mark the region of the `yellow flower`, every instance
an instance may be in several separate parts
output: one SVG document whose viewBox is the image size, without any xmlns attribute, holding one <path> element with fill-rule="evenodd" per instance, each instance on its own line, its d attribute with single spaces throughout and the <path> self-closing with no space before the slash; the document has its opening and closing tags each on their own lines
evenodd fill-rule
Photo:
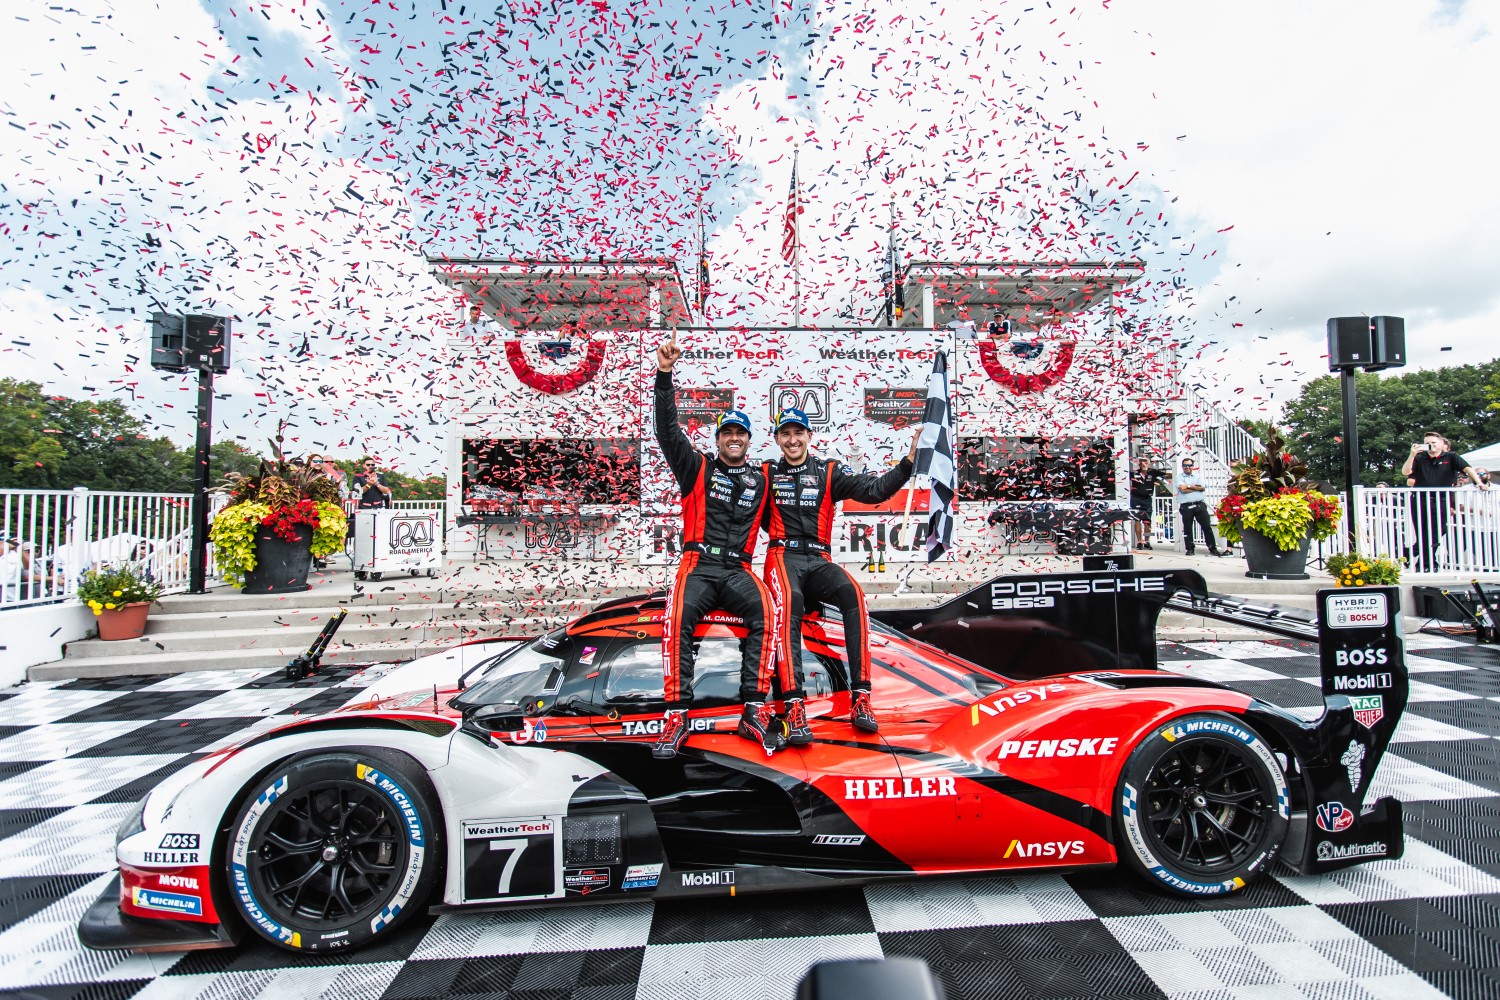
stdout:
<svg viewBox="0 0 1500 1000">
<path fill-rule="evenodd" d="M 120 590 L 116 590 L 112 593 L 114 597 L 119 597 L 123 596 L 123 591 Z"/>
<path fill-rule="evenodd" d="M 116 605 L 112 602 L 106 602 L 104 606 L 107 609 L 116 609 Z"/>
<path fill-rule="evenodd" d="M 1356 585 L 1361 586 L 1365 585 L 1365 580 L 1361 579 L 1356 580 Z"/>
</svg>

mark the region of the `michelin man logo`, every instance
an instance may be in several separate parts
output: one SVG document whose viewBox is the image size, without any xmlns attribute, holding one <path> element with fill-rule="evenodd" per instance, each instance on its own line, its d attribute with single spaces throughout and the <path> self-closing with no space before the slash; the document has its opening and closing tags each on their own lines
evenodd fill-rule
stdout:
<svg viewBox="0 0 1500 1000">
<path fill-rule="evenodd" d="M 1366 748 L 1356 740 L 1351 740 L 1349 746 L 1340 758 L 1347 770 L 1351 791 L 1356 791 L 1360 783 L 1362 772 L 1362 763 L 1366 755 Z"/>
</svg>

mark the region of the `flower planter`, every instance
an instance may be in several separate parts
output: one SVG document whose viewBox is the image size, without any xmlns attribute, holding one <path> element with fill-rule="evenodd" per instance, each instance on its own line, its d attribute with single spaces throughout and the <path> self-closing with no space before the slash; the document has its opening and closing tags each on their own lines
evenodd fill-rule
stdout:
<svg viewBox="0 0 1500 1000">
<path fill-rule="evenodd" d="M 270 594 L 306 591 L 310 589 L 307 578 L 311 568 L 311 548 L 313 529 L 310 525 L 296 525 L 297 542 L 288 542 L 277 536 L 270 527 L 260 526 L 255 535 L 256 569 L 245 572 L 243 593 Z"/>
<path fill-rule="evenodd" d="M 115 641 L 139 638 L 144 635 L 146 623 L 150 608 L 150 602 L 143 601 L 127 604 L 115 609 L 105 609 L 98 614 L 96 619 L 100 640 Z"/>
<path fill-rule="evenodd" d="M 1252 578 L 1290 580 L 1305 580 L 1310 578 L 1305 569 L 1312 535 L 1304 535 L 1298 548 L 1288 551 L 1280 550 L 1274 541 L 1253 528 L 1245 527 L 1242 531 L 1242 543 L 1248 570 L 1245 575 Z"/>
</svg>

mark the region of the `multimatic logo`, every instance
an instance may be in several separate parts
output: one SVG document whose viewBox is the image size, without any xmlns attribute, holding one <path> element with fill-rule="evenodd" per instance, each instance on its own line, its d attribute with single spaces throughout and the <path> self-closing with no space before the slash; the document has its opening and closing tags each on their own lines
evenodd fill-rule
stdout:
<svg viewBox="0 0 1500 1000">
<path fill-rule="evenodd" d="M 1324 841 L 1317 844 L 1316 855 L 1319 861 L 1332 861 L 1356 858 L 1383 857 L 1389 853 L 1389 846 L 1382 842 L 1340 845 Z"/>
</svg>

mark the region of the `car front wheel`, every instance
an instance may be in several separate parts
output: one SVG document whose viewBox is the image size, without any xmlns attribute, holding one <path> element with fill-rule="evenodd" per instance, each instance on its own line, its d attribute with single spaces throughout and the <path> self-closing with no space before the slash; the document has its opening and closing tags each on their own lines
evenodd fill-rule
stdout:
<svg viewBox="0 0 1500 1000">
<path fill-rule="evenodd" d="M 1283 843 L 1288 828 L 1288 790 L 1283 770 L 1270 746 L 1239 718 L 1199 713 L 1157 726 L 1132 752 L 1124 768 L 1117 792 L 1116 813 L 1121 861 L 1153 882 L 1185 896 L 1209 896 L 1237 892 L 1268 867 Z"/>
<path fill-rule="evenodd" d="M 231 824 L 224 854 L 229 897 L 247 924 L 268 941 L 290 950 L 318 952 L 355 948 L 388 935 L 426 901 L 441 871 L 441 833 L 434 805 L 437 798 L 423 769 L 404 755 L 385 751 L 321 754 L 292 758 L 249 786 Z"/>
</svg>

